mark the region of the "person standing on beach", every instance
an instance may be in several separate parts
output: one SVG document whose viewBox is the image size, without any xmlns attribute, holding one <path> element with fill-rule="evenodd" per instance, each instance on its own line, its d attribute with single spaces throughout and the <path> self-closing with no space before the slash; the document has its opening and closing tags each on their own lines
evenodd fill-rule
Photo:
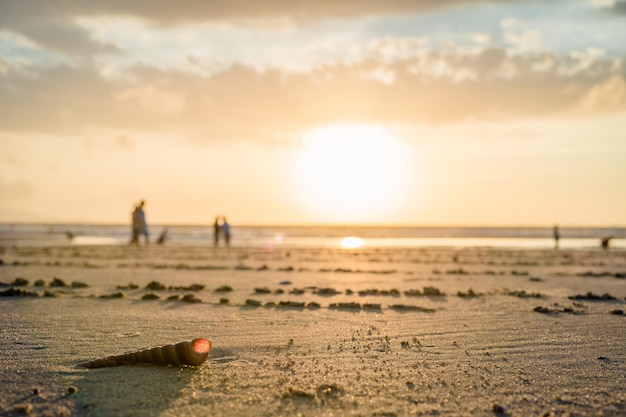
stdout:
<svg viewBox="0 0 626 417">
<path fill-rule="evenodd" d="M 143 208 L 145 204 L 145 200 L 140 202 L 139 209 L 140 229 L 139 234 L 145 236 L 145 245 L 149 244 L 149 235 L 148 228 Z"/>
<path fill-rule="evenodd" d="M 133 227 L 131 242 L 129 243 L 139 245 L 139 236 L 144 234 L 145 238 L 145 244 L 147 245 L 149 242 L 149 234 L 144 211 L 143 208 L 145 204 L 145 201 L 141 201 L 141 203 L 137 206 L 133 212 L 132 217 L 132 229 Z"/>
<path fill-rule="evenodd" d="M 137 245 L 138 243 L 139 229 L 138 231 L 139 215 L 139 206 L 136 206 L 131 214 L 131 238 L 129 242 L 129 244 L 133 245 Z"/>
<path fill-rule="evenodd" d="M 223 216 L 222 221 L 221 229 L 224 236 L 224 239 L 227 247 L 229 247 L 230 246 L 231 230 L 230 226 L 227 221 L 225 217 L 224 218 Z"/>
<path fill-rule="evenodd" d="M 221 231 L 221 227 L 219 223 L 219 217 L 216 216 L 215 219 L 213 227 L 214 231 L 214 246 L 217 247 L 219 243 L 219 239 Z"/>
<path fill-rule="evenodd" d="M 555 249 L 559 249 L 559 244 L 560 234 L 558 225 L 555 225 L 553 229 L 553 235 L 555 242 Z"/>
</svg>

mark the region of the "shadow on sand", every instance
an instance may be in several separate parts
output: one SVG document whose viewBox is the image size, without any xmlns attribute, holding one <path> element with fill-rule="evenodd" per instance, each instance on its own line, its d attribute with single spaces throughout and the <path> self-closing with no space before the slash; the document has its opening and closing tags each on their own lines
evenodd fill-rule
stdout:
<svg viewBox="0 0 626 417">
<path fill-rule="evenodd" d="M 148 417 L 161 415 L 163 411 L 169 408 L 171 404 L 179 398 L 184 388 L 188 386 L 194 374 L 199 371 L 196 367 L 178 367 L 147 365 L 131 365 L 87 370 L 75 383 L 83 409 L 87 415 L 108 416 L 122 416 L 139 415 Z"/>
</svg>

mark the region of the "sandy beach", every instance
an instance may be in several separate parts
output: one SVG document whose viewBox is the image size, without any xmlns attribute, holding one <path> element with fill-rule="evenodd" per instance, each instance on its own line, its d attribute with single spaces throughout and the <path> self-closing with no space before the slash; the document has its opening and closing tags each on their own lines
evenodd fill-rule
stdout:
<svg viewBox="0 0 626 417">
<path fill-rule="evenodd" d="M 183 247 L 65 246 L 4 248 L 0 267 L 1 357 L 0 415 L 153 416 L 211 415 L 216 416 L 403 416 L 407 415 L 626 416 L 626 252 L 622 250 L 526 250 L 481 248 L 291 249 Z M 191 340 L 199 336 L 210 339 L 213 347 L 206 362 L 198 367 L 138 365 L 87 370 L 76 365 L 80 362 L 140 348 Z"/>
</svg>

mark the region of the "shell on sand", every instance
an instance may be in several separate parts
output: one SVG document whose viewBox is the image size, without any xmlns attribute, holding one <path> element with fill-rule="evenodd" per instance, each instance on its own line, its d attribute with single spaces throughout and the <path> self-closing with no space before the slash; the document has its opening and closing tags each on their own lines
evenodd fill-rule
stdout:
<svg viewBox="0 0 626 417">
<path fill-rule="evenodd" d="M 170 344 L 130 351 L 116 355 L 112 355 L 78 364 L 79 366 L 91 369 L 93 368 L 110 367 L 125 365 L 144 364 L 169 365 L 182 365 L 197 366 L 202 364 L 208 356 L 212 345 L 208 339 L 202 338 L 198 338 L 191 341 L 185 341 L 174 344 Z"/>
</svg>

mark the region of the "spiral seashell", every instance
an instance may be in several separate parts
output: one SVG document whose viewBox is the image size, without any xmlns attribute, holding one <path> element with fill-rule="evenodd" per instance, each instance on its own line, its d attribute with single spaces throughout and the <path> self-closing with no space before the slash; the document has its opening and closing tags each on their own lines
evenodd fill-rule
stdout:
<svg viewBox="0 0 626 417">
<path fill-rule="evenodd" d="M 79 366 L 91 369 L 93 368 L 110 367 L 125 365 L 144 364 L 169 365 L 183 365 L 196 366 L 200 365 L 205 361 L 209 354 L 212 344 L 208 339 L 202 338 L 198 338 L 191 341 L 186 341 L 177 343 L 129 351 L 121 354 L 113 355 L 77 364 Z"/>
</svg>

